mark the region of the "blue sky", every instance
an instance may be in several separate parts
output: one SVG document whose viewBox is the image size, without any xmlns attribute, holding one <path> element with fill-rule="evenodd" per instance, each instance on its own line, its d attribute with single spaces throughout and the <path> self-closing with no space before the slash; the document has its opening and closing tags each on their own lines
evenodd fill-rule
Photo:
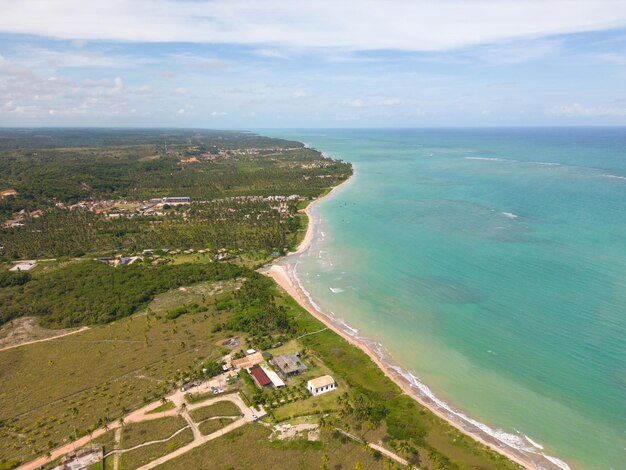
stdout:
<svg viewBox="0 0 626 470">
<path fill-rule="evenodd" d="M 215 128 L 551 125 L 626 125 L 626 0 L 575 1 L 571 0 L 391 1 L 291 1 L 109 0 L 105 2 L 69 0 L 0 0 L 0 126 L 163 126 Z"/>
</svg>

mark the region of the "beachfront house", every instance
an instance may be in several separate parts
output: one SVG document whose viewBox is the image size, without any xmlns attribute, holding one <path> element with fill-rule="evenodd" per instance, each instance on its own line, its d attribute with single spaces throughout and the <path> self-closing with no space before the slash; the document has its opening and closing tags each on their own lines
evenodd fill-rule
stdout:
<svg viewBox="0 0 626 470">
<path fill-rule="evenodd" d="M 265 372 L 261 367 L 257 366 L 258 367 L 251 368 L 249 372 L 254 381 L 259 388 L 264 388 L 272 383 L 270 379 Z"/>
<path fill-rule="evenodd" d="M 283 376 L 283 377 L 288 378 L 299 374 L 307 370 L 307 367 L 300 360 L 296 355 L 281 355 L 274 357 L 272 362 L 278 369 Z"/>
<path fill-rule="evenodd" d="M 276 389 L 283 388 L 286 386 L 285 382 L 280 378 L 276 372 L 266 367 L 262 366 L 261 367 L 267 376 L 270 380 L 272 384 Z"/>
<path fill-rule="evenodd" d="M 338 387 L 333 377 L 329 375 L 325 375 L 308 381 L 307 388 L 311 393 L 314 396 L 334 390 Z"/>
</svg>

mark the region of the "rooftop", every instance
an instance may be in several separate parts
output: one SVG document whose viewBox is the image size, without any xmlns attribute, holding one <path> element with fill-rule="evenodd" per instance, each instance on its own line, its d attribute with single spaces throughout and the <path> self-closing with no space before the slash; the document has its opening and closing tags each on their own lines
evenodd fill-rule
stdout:
<svg viewBox="0 0 626 470">
<path fill-rule="evenodd" d="M 240 369 L 244 369 L 252 367 L 262 362 L 263 362 L 263 357 L 260 352 L 256 352 L 256 353 L 246 356 L 242 358 L 233 360 L 232 363 L 235 368 Z"/>
<path fill-rule="evenodd" d="M 256 367 L 250 370 L 250 374 L 255 378 L 258 384 L 262 387 L 266 386 L 271 384 L 272 382 L 270 379 L 261 367 Z"/>
<path fill-rule="evenodd" d="M 285 386 L 285 382 L 281 379 L 280 378 L 277 373 L 272 370 L 265 367 L 262 367 L 263 370 L 274 386 L 274 387 L 278 388 L 283 387 Z"/>
<path fill-rule="evenodd" d="M 314 388 L 319 388 L 330 385 L 335 384 L 335 381 L 332 376 L 328 375 L 326 375 L 311 380 L 307 383 Z"/>
<path fill-rule="evenodd" d="M 282 355 L 280 356 L 276 356 L 273 360 L 275 365 L 284 373 L 290 373 L 296 371 L 303 371 L 308 369 L 300 360 L 297 356 L 293 355 Z"/>
</svg>

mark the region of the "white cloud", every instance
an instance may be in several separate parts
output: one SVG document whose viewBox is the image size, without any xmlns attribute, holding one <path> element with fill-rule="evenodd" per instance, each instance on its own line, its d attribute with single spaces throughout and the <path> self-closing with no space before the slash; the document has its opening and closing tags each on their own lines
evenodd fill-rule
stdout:
<svg viewBox="0 0 626 470">
<path fill-rule="evenodd" d="M 214 117 L 222 116 L 225 116 L 229 113 L 222 111 L 214 111 L 209 114 Z"/>
<path fill-rule="evenodd" d="M 299 99 L 303 98 L 307 96 L 307 94 L 306 92 L 301 90 L 298 90 L 291 93 L 291 98 L 294 99 Z"/>
<path fill-rule="evenodd" d="M 554 106 L 546 110 L 547 114 L 562 116 L 577 117 L 590 117 L 613 116 L 626 116 L 626 107 L 606 106 L 585 106 L 577 103 L 570 105 L 558 106 Z"/>
<path fill-rule="evenodd" d="M 150 59 L 126 55 L 108 54 L 106 55 L 101 53 L 83 50 L 78 50 L 60 51 L 51 49 L 34 47 L 27 45 L 21 45 L 16 48 L 16 52 L 13 57 L 28 66 L 35 68 L 107 68 L 135 68 L 150 62 Z"/>
<path fill-rule="evenodd" d="M 562 43 L 558 40 L 536 40 L 534 41 L 527 41 L 522 44 L 516 43 L 508 43 L 492 46 L 482 47 L 473 53 L 475 57 L 484 62 L 499 64 L 518 64 L 547 57 L 556 53 L 560 50 Z"/>
<path fill-rule="evenodd" d="M 600 53 L 602 54 L 597 54 L 591 57 L 601 61 L 607 63 L 619 65 L 626 65 L 626 53 Z"/>
<path fill-rule="evenodd" d="M 277 49 L 269 48 L 262 48 L 264 49 L 259 49 L 255 51 L 255 54 L 259 56 L 264 57 L 282 59 L 288 59 L 289 57 L 287 54 Z"/>
<path fill-rule="evenodd" d="M 87 43 L 87 41 L 82 39 L 76 39 L 72 41 L 71 40 L 71 45 L 76 48 L 83 48 Z"/>
<path fill-rule="evenodd" d="M 378 98 L 366 100 L 359 98 L 351 100 L 340 102 L 341 106 L 352 108 L 377 107 L 386 107 L 399 106 L 405 103 L 401 100 L 392 98 Z"/>
<path fill-rule="evenodd" d="M 346 107 L 359 108 L 365 107 L 366 105 L 365 101 L 359 98 L 355 99 L 342 102 L 341 105 Z"/>
<path fill-rule="evenodd" d="M 294 2 L 290 0 L 218 0 L 210 1 L 184 0 L 109 0 L 105 2 L 86 2 L 82 0 L 0 0 L 0 31 L 7 33 L 33 34 L 73 40 L 99 40 L 165 42 L 191 42 L 265 45 L 270 49 L 277 47 L 334 48 L 349 50 L 387 49 L 436 51 L 524 38 L 538 38 L 552 35 L 618 28 L 626 25 L 626 6 L 624 0 L 566 0 L 556 1 L 534 0 L 482 0 L 360 1 L 319 0 L 314 2 Z"/>
<path fill-rule="evenodd" d="M 185 109 L 181 108 L 177 111 L 177 114 L 181 115 L 185 113 Z"/>
</svg>

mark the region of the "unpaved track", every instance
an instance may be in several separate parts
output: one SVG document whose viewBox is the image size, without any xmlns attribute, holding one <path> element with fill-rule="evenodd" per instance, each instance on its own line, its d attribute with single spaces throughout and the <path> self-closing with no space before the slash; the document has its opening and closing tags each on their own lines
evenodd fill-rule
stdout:
<svg viewBox="0 0 626 470">
<path fill-rule="evenodd" d="M 152 462 L 141 468 L 145 469 L 150 468 L 183 454 L 188 451 L 243 425 L 253 421 L 253 413 L 260 417 L 264 415 L 264 411 L 258 412 L 254 411 L 245 404 L 239 395 L 234 393 L 222 395 L 194 404 L 187 404 L 184 396 L 186 392 L 178 390 L 167 397 L 176 407 L 173 409 L 157 413 L 146 413 L 162 405 L 161 400 L 153 402 L 131 413 L 124 417 L 124 424 L 128 424 L 153 420 L 169 416 L 181 416 L 186 420 L 194 435 L 194 440 L 190 443 L 163 457 Z M 205 407 L 221 401 L 230 401 L 242 410 L 243 417 L 215 432 L 204 437 L 199 430 L 197 425 L 187 413 L 194 409 Z M 112 423 L 106 428 L 99 428 L 89 435 L 67 444 L 52 451 L 50 457 L 41 457 L 18 467 L 18 470 L 35 470 L 46 463 L 64 455 L 87 444 L 92 440 L 112 430 L 118 430 L 122 427 L 119 420 Z M 196 393 L 205 393 L 210 391 L 211 387 L 217 382 L 213 380 L 204 383 L 192 391 Z"/>
</svg>

